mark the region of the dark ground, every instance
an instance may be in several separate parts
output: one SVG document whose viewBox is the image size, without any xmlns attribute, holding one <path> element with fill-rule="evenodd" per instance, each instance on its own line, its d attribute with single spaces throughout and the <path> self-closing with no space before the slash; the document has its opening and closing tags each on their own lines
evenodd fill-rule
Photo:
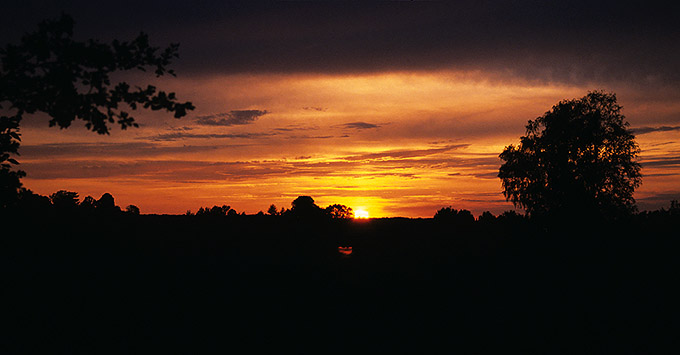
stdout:
<svg viewBox="0 0 680 355">
<path fill-rule="evenodd" d="M 298 353 L 397 352 L 436 353 L 665 353 L 677 344 L 677 299 L 672 291 L 680 280 L 678 218 L 637 219 L 606 225 L 567 223 L 545 229 L 525 221 L 482 223 L 461 226 L 433 220 L 387 219 L 364 221 L 306 221 L 264 216 L 211 218 L 195 216 L 140 216 L 120 215 L 107 217 L 17 218 L 4 220 L 0 254 L 4 310 L 3 321 L 11 331 L 3 333 L 0 353 L 191 353 L 213 351 Z M 338 246 L 353 246 L 351 257 L 338 253 Z"/>
</svg>

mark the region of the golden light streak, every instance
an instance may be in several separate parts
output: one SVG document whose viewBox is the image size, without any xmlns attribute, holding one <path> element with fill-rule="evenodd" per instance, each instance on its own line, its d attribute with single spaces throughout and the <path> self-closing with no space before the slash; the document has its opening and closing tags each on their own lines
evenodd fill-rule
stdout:
<svg viewBox="0 0 680 355">
<path fill-rule="evenodd" d="M 180 78 L 157 84 L 193 101 L 198 109 L 190 116 L 178 121 L 158 112 L 139 112 L 136 116 L 142 127 L 134 130 L 113 131 L 111 136 L 97 136 L 78 127 L 78 121 L 68 130 L 48 129 L 45 118 L 42 125 L 28 124 L 22 127 L 22 146 L 56 143 L 55 148 L 20 151 L 21 168 L 29 174 L 23 181 L 26 187 L 46 196 L 62 188 L 99 198 L 105 192 L 113 193 L 118 205 L 136 204 L 145 213 L 182 213 L 202 207 L 226 204 L 246 213 L 266 211 L 270 204 L 287 208 L 298 195 L 310 195 L 322 207 L 337 203 L 369 211 L 372 217 L 431 217 L 438 208 L 451 205 L 472 210 L 475 216 L 488 209 L 497 214 L 513 207 L 502 198 L 500 182 L 495 176 L 500 162 L 497 157 L 507 144 L 517 144 L 528 120 L 536 118 L 560 100 L 583 96 L 592 87 L 573 87 L 531 83 L 495 81 L 481 73 L 441 72 L 404 72 L 356 75 L 237 75 L 206 78 Z M 680 184 L 677 169 L 650 167 L 643 168 L 642 196 L 674 192 Z M 245 109 L 266 110 L 270 112 L 251 124 L 231 126 L 200 126 L 194 119 L 198 116 Z M 643 149 L 642 157 L 668 159 L 678 154 L 677 132 L 647 134 L 638 138 Z M 637 101 L 627 101 L 625 91 L 620 100 L 629 121 L 643 127 L 645 117 L 674 108 L 652 109 Z M 56 153 L 63 143 L 111 144 L 99 150 L 72 149 L 71 153 Z M 365 123 L 364 128 L 346 123 Z"/>
</svg>

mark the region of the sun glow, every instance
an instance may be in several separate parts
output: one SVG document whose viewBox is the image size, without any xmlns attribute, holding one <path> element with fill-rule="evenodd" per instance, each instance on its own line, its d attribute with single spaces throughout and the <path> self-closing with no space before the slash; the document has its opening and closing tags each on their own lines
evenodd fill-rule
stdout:
<svg viewBox="0 0 680 355">
<path fill-rule="evenodd" d="M 355 219 L 367 219 L 369 218 L 369 214 L 368 211 L 360 209 L 354 211 Z"/>
</svg>

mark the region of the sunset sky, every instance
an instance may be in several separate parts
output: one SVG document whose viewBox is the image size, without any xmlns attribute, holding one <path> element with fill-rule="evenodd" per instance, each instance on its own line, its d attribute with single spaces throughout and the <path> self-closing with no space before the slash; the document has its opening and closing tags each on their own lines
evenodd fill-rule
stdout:
<svg viewBox="0 0 680 355">
<path fill-rule="evenodd" d="M 582 97 L 593 89 L 614 92 L 640 144 L 643 182 L 635 195 L 640 210 L 668 207 L 671 199 L 680 199 L 680 15 L 676 5 L 586 1 L 547 5 L 540 1 L 458 2 L 454 4 L 430 2 L 335 2 L 223 3 L 219 1 L 146 3 L 117 1 L 105 6 L 94 2 L 24 1 L 4 10 L 2 43 L 17 42 L 22 33 L 33 30 L 39 21 L 66 12 L 76 19 L 75 38 L 131 39 L 143 30 L 157 47 L 180 42 L 180 57 L 173 65 L 178 77 L 155 78 L 151 73 L 122 73 L 119 78 L 141 85 L 152 83 L 197 107 L 185 117 L 176 120 L 168 113 L 136 111 L 139 128 L 122 131 L 115 127 L 107 137 L 87 131 L 79 120 L 68 129 L 49 128 L 47 117 L 36 115 L 22 121 L 21 169 L 27 171 L 24 186 L 45 196 L 62 189 L 96 197 L 111 192 L 119 206 L 138 205 L 143 213 L 181 213 L 201 207 L 227 204 L 240 212 L 255 213 L 273 204 L 286 208 L 299 195 L 311 195 L 320 206 L 338 203 L 370 212 L 370 216 L 430 217 L 441 207 L 465 208 L 477 215 L 488 209 L 496 214 L 513 207 L 501 194 L 498 156 L 505 146 L 518 143 L 528 121 L 541 115 L 561 100 Z"/>
</svg>

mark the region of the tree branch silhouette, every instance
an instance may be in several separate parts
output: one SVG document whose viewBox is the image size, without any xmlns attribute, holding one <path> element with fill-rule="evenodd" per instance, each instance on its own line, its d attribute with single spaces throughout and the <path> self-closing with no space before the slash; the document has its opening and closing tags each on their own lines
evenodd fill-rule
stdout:
<svg viewBox="0 0 680 355">
<path fill-rule="evenodd" d="M 110 44 L 91 39 L 84 41 L 73 40 L 74 19 L 63 13 L 59 19 L 42 21 L 36 31 L 25 34 L 17 45 L 10 44 L 0 50 L 0 107 L 3 111 L 0 121 L 0 158 L 3 195 L 8 194 L 8 199 L 22 186 L 15 184 L 25 173 L 10 171 L 11 165 L 20 164 L 12 155 L 19 155 L 20 136 L 19 129 L 24 114 L 45 113 L 50 117 L 49 125 L 67 129 L 75 119 L 83 120 L 87 129 L 100 134 L 110 134 L 110 125 L 118 124 L 121 129 L 139 126 L 129 111 L 140 108 L 173 112 L 176 119 L 182 117 L 195 108 L 191 102 L 179 102 L 174 92 L 166 93 L 149 84 L 145 87 L 133 86 L 124 81 L 112 82 L 110 74 L 132 70 L 146 71 L 151 69 L 157 77 L 167 74 L 175 76 L 174 71 L 168 67 L 174 58 L 178 58 L 178 44 L 171 44 L 165 48 L 151 46 L 147 34 L 141 33 L 131 41 L 113 40 Z"/>
</svg>

